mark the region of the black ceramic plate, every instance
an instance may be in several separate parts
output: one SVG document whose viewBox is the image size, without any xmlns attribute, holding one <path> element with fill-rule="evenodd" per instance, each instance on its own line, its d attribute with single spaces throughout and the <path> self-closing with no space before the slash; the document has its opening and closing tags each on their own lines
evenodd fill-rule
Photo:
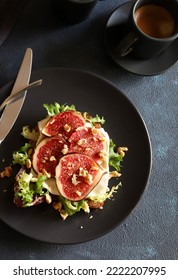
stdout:
<svg viewBox="0 0 178 280">
<path fill-rule="evenodd" d="M 137 204 L 146 186 L 150 172 L 151 160 L 151 152 L 150 143 L 146 127 L 140 115 L 132 104 L 117 88 L 107 81 L 95 75 L 77 70 L 56 68 L 52 69 L 40 70 L 32 73 L 32 81 L 42 78 L 43 82 L 41 86 L 34 89 L 28 94 L 21 112 L 16 123 L 11 131 L 0 147 L 0 156 L 1 168 L 8 165 L 11 160 L 11 153 L 23 145 L 24 139 L 20 136 L 21 128 L 28 124 L 32 127 L 41 119 L 46 115 L 46 111 L 43 107 L 43 103 L 52 103 L 57 102 L 62 103 L 75 104 L 77 109 L 81 111 L 86 111 L 93 115 L 98 114 L 106 119 L 105 129 L 116 144 L 122 146 L 127 146 L 129 151 L 124 160 L 121 179 L 123 185 L 114 197 L 114 201 L 109 200 L 105 203 L 104 210 L 92 210 L 89 215 L 82 212 L 70 217 L 65 221 L 61 220 L 58 213 L 49 205 L 43 204 L 26 209 L 19 209 L 13 203 L 13 185 L 14 177 L 0 180 L 0 218 L 8 225 L 19 232 L 29 237 L 43 241 L 61 244 L 67 244 L 78 243 L 94 239 L 110 231 L 121 223 L 129 214 Z M 5 96 L 5 92 L 10 89 L 12 83 L 10 83 L 1 91 L 1 95 Z"/>
<path fill-rule="evenodd" d="M 125 3 L 120 6 L 112 13 L 107 22 L 105 30 L 105 43 L 108 53 L 113 60 L 120 66 L 124 69 L 132 73 L 146 76 L 159 74 L 169 69 L 172 65 L 176 63 L 178 59 L 178 39 L 177 39 L 160 55 L 155 58 L 144 60 L 134 58 L 132 55 L 128 55 L 122 58 L 118 56 L 116 47 L 118 43 L 128 31 L 128 27 L 126 23 L 134 1 L 130 1 Z"/>
</svg>

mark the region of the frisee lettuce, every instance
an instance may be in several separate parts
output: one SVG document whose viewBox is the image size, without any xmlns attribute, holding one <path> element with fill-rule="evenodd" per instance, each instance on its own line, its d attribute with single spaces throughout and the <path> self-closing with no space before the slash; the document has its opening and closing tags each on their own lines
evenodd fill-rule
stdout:
<svg viewBox="0 0 178 280">
<path fill-rule="evenodd" d="M 84 211 L 85 206 L 85 202 L 84 200 L 76 201 L 71 201 L 61 196 L 60 195 L 59 199 L 62 203 L 64 209 L 66 213 L 70 216 L 76 213 L 77 212 L 79 212 L 82 208 Z"/>
<path fill-rule="evenodd" d="M 123 157 L 116 152 L 114 150 L 116 146 L 113 142 L 111 138 L 110 140 L 109 153 L 109 165 L 116 169 L 118 171 L 122 170 L 121 169 L 121 162 L 123 159 Z"/>
<path fill-rule="evenodd" d="M 76 111 L 76 109 L 75 105 L 70 105 L 70 106 L 66 104 L 62 104 L 62 105 L 56 102 L 53 104 L 46 104 L 48 103 L 43 104 L 43 106 L 47 111 L 48 115 L 52 117 L 53 116 L 57 114 L 62 112 L 71 110 Z M 83 113 L 84 118 L 88 121 L 93 125 L 94 123 L 98 123 L 103 124 L 105 123 L 105 121 L 104 117 L 100 117 L 97 113 L 95 117 L 89 116 L 90 115 L 86 112 Z"/>
<path fill-rule="evenodd" d="M 104 117 L 100 117 L 100 116 L 96 114 L 96 116 L 94 117 L 91 116 L 86 112 L 83 113 L 84 118 L 88 121 L 93 125 L 96 123 L 104 124 L 105 122 L 105 121 Z"/>
<path fill-rule="evenodd" d="M 23 207 L 30 207 L 33 202 L 35 193 L 41 196 L 47 195 L 46 194 L 49 192 L 47 190 L 43 188 L 43 183 L 45 179 L 46 181 L 46 177 L 42 175 L 37 178 L 33 178 L 33 175 L 34 174 L 30 173 L 29 174 L 24 171 L 18 176 L 17 181 L 18 185 L 18 189 L 15 193 L 16 198 L 19 197 L 23 202 Z"/>
<path fill-rule="evenodd" d="M 98 196 L 93 196 L 89 197 L 89 199 L 97 203 L 101 203 L 105 201 L 106 199 L 110 199 L 113 195 L 115 193 L 116 193 L 121 185 L 121 182 L 115 186 L 112 186 L 111 190 L 109 187 L 107 191 L 107 192 L 102 195 Z"/>
<path fill-rule="evenodd" d="M 30 126 L 25 126 L 22 128 L 22 132 L 21 135 L 25 138 L 30 140 L 37 141 L 39 137 L 39 132 L 34 129 L 31 130 L 29 127 Z"/>
<path fill-rule="evenodd" d="M 72 110 L 76 111 L 76 109 L 74 105 L 69 106 L 66 104 L 60 105 L 60 104 L 56 102 L 53 104 L 46 104 L 48 103 L 43 104 L 43 107 L 46 109 L 49 116 L 53 116 L 59 113 L 66 111 Z"/>
<path fill-rule="evenodd" d="M 18 151 L 14 151 L 12 157 L 13 157 L 13 161 L 11 162 L 15 165 L 16 164 L 20 164 L 22 166 L 26 164 L 26 162 L 29 158 L 28 151 L 31 146 L 29 143 L 25 143 L 25 145 L 21 147 Z"/>
<path fill-rule="evenodd" d="M 18 186 L 18 191 L 15 192 L 15 196 L 16 198 L 19 197 L 23 202 L 23 207 L 27 207 L 31 204 L 33 200 L 34 190 L 30 187 L 30 183 L 32 178 L 32 174 L 27 174 L 24 170 L 20 175 L 17 180 Z"/>
</svg>

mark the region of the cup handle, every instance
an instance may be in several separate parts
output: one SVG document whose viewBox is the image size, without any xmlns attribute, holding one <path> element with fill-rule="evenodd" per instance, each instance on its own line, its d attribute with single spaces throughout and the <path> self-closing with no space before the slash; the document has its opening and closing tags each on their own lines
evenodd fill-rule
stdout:
<svg viewBox="0 0 178 280">
<path fill-rule="evenodd" d="M 119 43 L 116 48 L 116 50 L 119 55 L 119 56 L 123 57 L 127 55 L 131 52 L 132 52 L 134 43 L 138 40 L 138 37 L 132 32 L 131 32 L 127 34 Z"/>
</svg>

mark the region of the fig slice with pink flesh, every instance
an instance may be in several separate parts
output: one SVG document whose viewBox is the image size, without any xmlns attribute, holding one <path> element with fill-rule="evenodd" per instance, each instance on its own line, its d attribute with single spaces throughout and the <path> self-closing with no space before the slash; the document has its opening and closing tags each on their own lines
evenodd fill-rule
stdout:
<svg viewBox="0 0 178 280">
<path fill-rule="evenodd" d="M 106 138 L 102 132 L 98 129 L 94 127 L 80 127 L 72 134 L 68 140 L 70 144 L 69 147 L 69 153 L 81 153 L 92 157 L 98 164 L 102 163 L 104 159 L 105 161 L 106 156 L 107 146 Z"/>
<path fill-rule="evenodd" d="M 45 126 L 41 132 L 47 136 L 54 136 L 60 134 L 61 134 L 68 137 L 75 131 L 77 127 L 83 126 L 85 124 L 85 120 L 81 113 L 80 113 L 76 111 L 64 111 L 66 112 L 62 112 L 56 115 L 51 118 L 50 119 Z"/>
<path fill-rule="evenodd" d="M 77 201 L 81 200 L 86 197 L 97 184 L 100 180 L 104 172 L 96 162 L 90 157 L 86 155 L 82 154 L 69 154 L 64 156 L 60 159 L 59 163 L 56 167 L 56 181 L 57 187 L 61 195 L 69 200 L 73 201 Z"/>
<path fill-rule="evenodd" d="M 32 163 L 34 170 L 38 173 L 42 173 L 46 172 L 53 176 L 55 175 L 55 169 L 57 165 L 59 162 L 59 160 L 63 155 L 65 149 L 68 149 L 67 146 L 66 142 L 61 135 L 60 135 L 49 138 L 47 138 L 43 139 L 35 149 L 33 156 Z"/>
</svg>

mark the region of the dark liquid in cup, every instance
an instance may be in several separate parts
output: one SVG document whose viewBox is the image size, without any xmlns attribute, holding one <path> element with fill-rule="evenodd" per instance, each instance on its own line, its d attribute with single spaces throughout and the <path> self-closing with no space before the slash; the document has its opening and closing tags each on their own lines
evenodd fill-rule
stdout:
<svg viewBox="0 0 178 280">
<path fill-rule="evenodd" d="M 163 7 L 157 5 L 153 5 L 149 4 L 151 5 L 145 5 L 137 9 L 134 16 L 136 22 L 138 27 L 146 34 L 152 37 L 159 38 L 165 38 L 169 37 L 173 35 L 175 30 L 175 24 L 174 19 L 170 12 Z"/>
</svg>

